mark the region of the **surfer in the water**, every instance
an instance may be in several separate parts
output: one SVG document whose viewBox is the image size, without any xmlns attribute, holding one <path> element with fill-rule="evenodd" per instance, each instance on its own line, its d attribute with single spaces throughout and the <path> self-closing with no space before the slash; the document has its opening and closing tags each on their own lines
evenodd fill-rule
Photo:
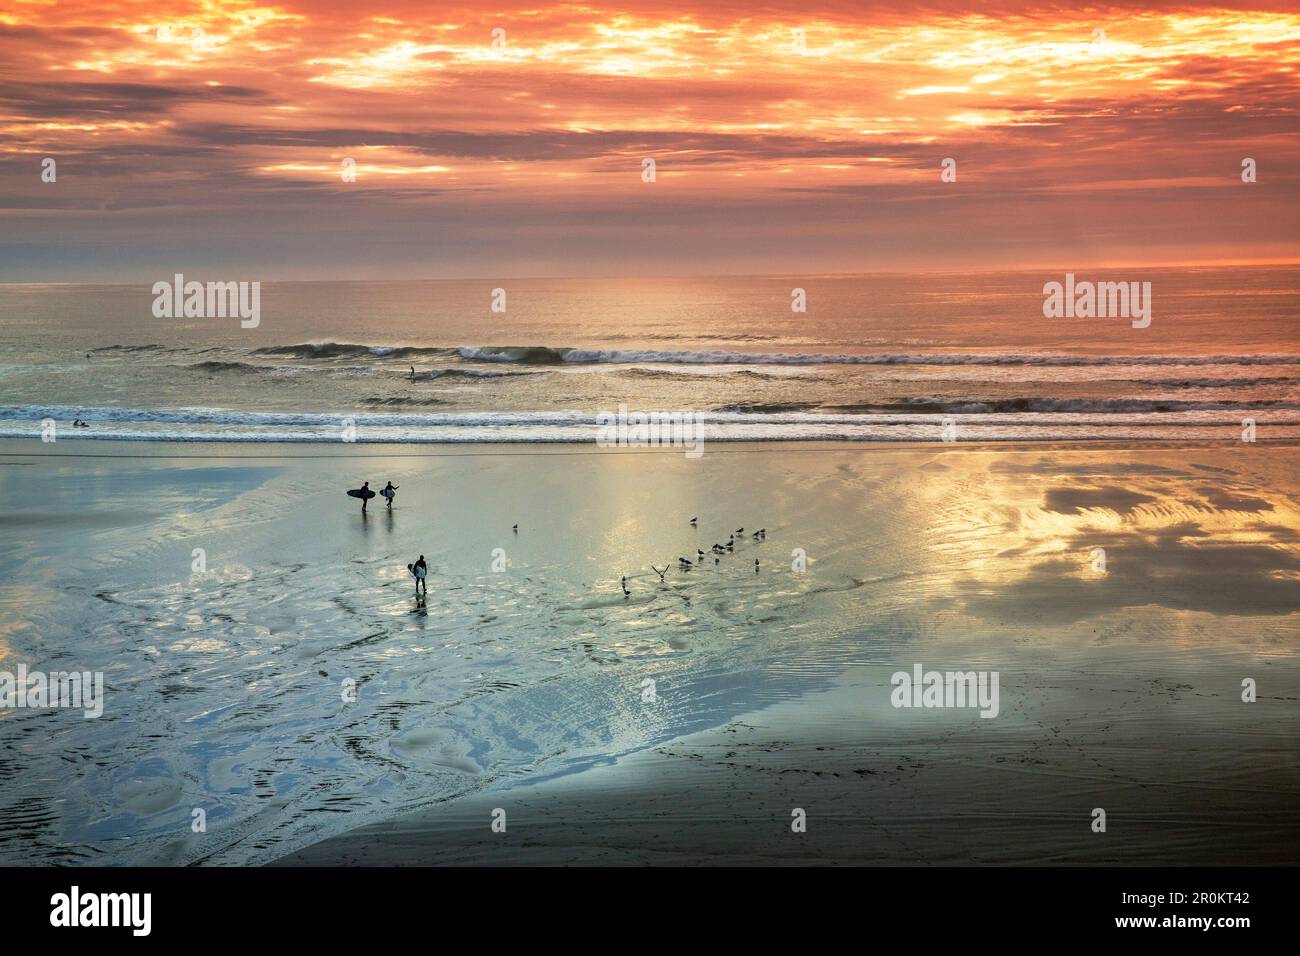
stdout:
<svg viewBox="0 0 1300 956">
<path fill-rule="evenodd" d="M 395 496 L 395 492 L 399 486 L 395 486 L 390 481 L 386 484 L 385 488 L 381 490 L 380 494 L 384 496 L 387 500 L 387 506 L 391 509 L 393 501 Z"/>
</svg>

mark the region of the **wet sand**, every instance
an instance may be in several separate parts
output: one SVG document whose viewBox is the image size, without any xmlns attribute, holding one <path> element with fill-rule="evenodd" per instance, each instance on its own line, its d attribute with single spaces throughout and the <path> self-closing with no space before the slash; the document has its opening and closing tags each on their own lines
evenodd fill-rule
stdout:
<svg viewBox="0 0 1300 956">
<path fill-rule="evenodd" d="M 1300 715 L 1300 451 L 1290 445 L 1123 446 L 749 445 L 708 448 L 703 458 L 570 448 L 244 447 L 67 441 L 52 448 L 7 441 L 0 476 L 15 507 L 3 516 L 0 667 L 70 665 L 105 670 L 110 693 L 100 721 L 29 712 L 0 714 L 0 762 L 15 771 L 0 805 L 3 861 L 230 864 L 675 862 L 1016 863 L 1295 863 Z M 969 709 L 899 709 L 890 705 L 890 675 L 920 663 L 925 669 L 998 671 L 1002 698 L 994 720 Z M 659 578 L 650 570 L 757 523 L 769 532 L 712 565 Z M 392 513 L 372 502 L 367 518 L 342 489 L 391 479 L 401 487 Z M 416 608 L 406 564 L 423 552 L 431 568 L 428 607 Z M 1258 681 L 1258 702 L 1240 701 L 1244 677 Z M 1090 831 L 1095 807 L 1107 809 L 1107 833 Z M 791 833 L 793 809 L 807 812 L 807 833 Z M 191 812 L 207 810 L 207 832 L 191 832 Z M 506 810 L 506 833 L 490 830 L 492 809 Z M 193 548 L 206 550 L 207 571 L 192 573 Z M 346 679 L 359 688 L 355 703 L 339 699 Z"/>
<path fill-rule="evenodd" d="M 279 861 L 284 865 L 864 865 L 1284 865 L 1296 863 L 1295 700 L 1269 699 L 1253 706 L 1281 724 L 1266 733 L 1242 717 L 1244 706 L 1221 676 L 1233 666 L 1204 666 L 1193 676 L 1186 667 L 1150 658 L 1144 674 L 1039 668 L 1009 675 L 1015 686 L 1002 689 L 1013 710 L 1004 722 L 957 719 L 936 711 L 912 721 L 886 706 L 889 679 L 872 667 L 854 671 L 838 689 L 746 715 L 716 730 L 689 735 L 574 776 L 475 796 L 328 840 Z M 1093 809 L 1107 810 L 1107 832 L 1092 832 Z M 492 830 L 493 814 L 505 810 L 506 832 Z M 794 812 L 806 813 L 806 832 L 793 832 Z"/>
</svg>

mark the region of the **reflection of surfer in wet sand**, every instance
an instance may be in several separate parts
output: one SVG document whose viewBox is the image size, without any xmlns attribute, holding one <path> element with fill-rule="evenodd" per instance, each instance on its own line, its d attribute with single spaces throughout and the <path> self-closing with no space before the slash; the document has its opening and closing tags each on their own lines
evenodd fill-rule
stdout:
<svg viewBox="0 0 1300 956">
<path fill-rule="evenodd" d="M 381 490 L 380 494 L 384 496 L 387 500 L 387 506 L 391 509 L 395 495 L 395 492 L 399 486 L 395 486 L 389 481 L 385 487 Z"/>
<path fill-rule="evenodd" d="M 367 480 L 360 489 L 352 489 L 347 491 L 348 495 L 362 500 L 362 514 L 366 513 L 368 500 L 375 496 L 375 492 L 369 489 Z"/>
<path fill-rule="evenodd" d="M 419 599 L 422 587 L 427 598 L 427 566 L 424 556 L 420 555 L 417 561 L 413 564 L 408 565 L 408 571 L 412 574 L 415 579 L 416 597 Z"/>
</svg>

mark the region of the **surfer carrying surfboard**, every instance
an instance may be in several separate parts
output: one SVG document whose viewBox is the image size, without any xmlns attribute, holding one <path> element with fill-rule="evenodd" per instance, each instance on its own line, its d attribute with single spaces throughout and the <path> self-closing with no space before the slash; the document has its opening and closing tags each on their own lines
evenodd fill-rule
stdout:
<svg viewBox="0 0 1300 956">
<path fill-rule="evenodd" d="M 347 491 L 348 495 L 362 500 L 362 513 L 366 514 L 368 499 L 375 497 L 375 492 L 368 488 L 368 481 L 366 481 L 360 489 L 351 489 Z"/>
<path fill-rule="evenodd" d="M 415 563 L 408 565 L 408 569 L 415 579 L 416 595 L 418 600 L 422 587 L 427 598 L 427 566 L 424 556 L 420 555 L 418 559 Z"/>
<path fill-rule="evenodd" d="M 390 480 L 385 487 L 381 490 L 380 494 L 384 496 L 387 500 L 387 506 L 391 509 L 395 495 L 395 492 L 399 486 L 394 486 Z"/>
</svg>

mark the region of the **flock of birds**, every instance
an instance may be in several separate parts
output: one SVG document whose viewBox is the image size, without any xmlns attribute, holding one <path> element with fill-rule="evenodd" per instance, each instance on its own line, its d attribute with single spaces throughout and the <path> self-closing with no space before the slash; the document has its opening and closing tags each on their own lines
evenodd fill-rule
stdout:
<svg viewBox="0 0 1300 956">
<path fill-rule="evenodd" d="M 734 553 L 736 543 L 738 539 L 743 540 L 745 529 L 741 527 L 732 532 L 726 545 L 714 542 L 709 552 L 697 548 L 695 561 L 683 556 L 679 556 L 677 566 L 679 571 L 686 572 L 704 565 L 708 556 L 711 554 L 715 565 L 719 564 L 722 556 Z M 653 564 L 651 567 L 659 577 L 660 581 L 664 582 L 666 573 L 670 570 L 672 564 L 667 564 L 662 570 Z M 766 528 L 751 532 L 751 539 L 757 541 L 766 540 Z M 623 576 L 621 580 L 622 589 L 625 599 L 631 595 L 627 582 L 627 577 Z M 694 528 L 698 528 L 698 517 L 692 517 L 689 524 Z M 756 574 L 760 572 L 760 561 L 756 558 L 754 562 L 754 570 Z"/>
</svg>

